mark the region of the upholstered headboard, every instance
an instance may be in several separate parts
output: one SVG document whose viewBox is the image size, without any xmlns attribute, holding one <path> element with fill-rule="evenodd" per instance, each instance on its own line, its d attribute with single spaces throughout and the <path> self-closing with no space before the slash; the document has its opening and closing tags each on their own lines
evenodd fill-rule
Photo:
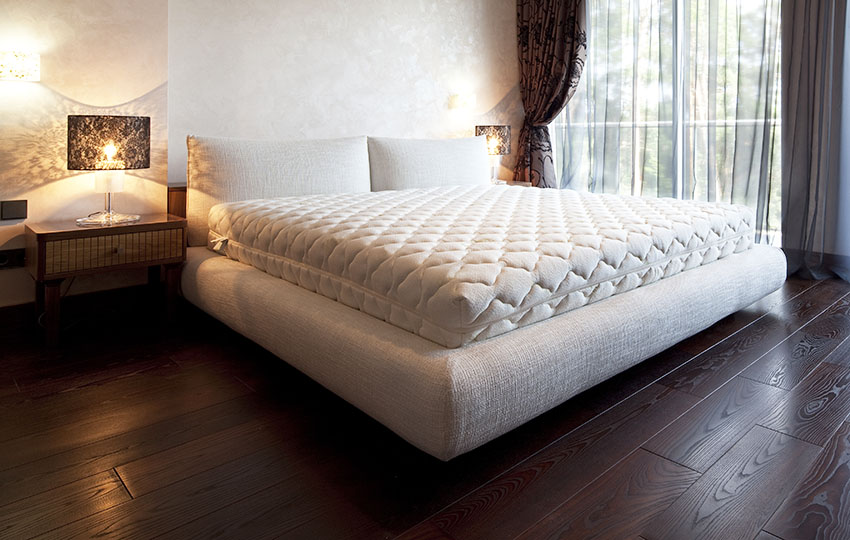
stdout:
<svg viewBox="0 0 850 540">
<path fill-rule="evenodd" d="M 490 169 L 485 136 L 465 138 L 445 139 L 405 139 L 368 137 L 368 143 L 372 191 L 394 190 L 454 185 L 485 184 L 489 183 Z"/>
<path fill-rule="evenodd" d="M 217 203 L 262 198 L 330 193 L 363 192 L 370 190 L 370 172 L 366 137 L 320 140 L 285 141 L 245 140 L 188 136 L 188 142 L 187 192 L 188 242 L 190 246 L 203 246 L 207 244 L 209 210 Z"/>
<path fill-rule="evenodd" d="M 468 184 L 488 184 L 490 173 L 485 137 L 429 140 L 422 139 L 369 138 L 361 137 L 321 140 L 278 141 L 272 140 L 249 140 L 188 136 L 187 140 L 188 150 L 188 181 L 187 196 L 188 240 L 190 246 L 206 246 L 208 231 L 208 215 L 212 206 L 224 202 L 286 196 L 374 191 Z"/>
</svg>

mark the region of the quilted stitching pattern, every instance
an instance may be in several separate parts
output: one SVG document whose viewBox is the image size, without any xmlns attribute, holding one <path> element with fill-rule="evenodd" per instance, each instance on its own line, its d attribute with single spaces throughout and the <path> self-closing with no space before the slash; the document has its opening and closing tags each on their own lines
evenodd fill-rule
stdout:
<svg viewBox="0 0 850 540">
<path fill-rule="evenodd" d="M 477 186 L 293 197 L 225 203 L 212 208 L 209 218 L 211 243 L 226 237 L 222 252 L 231 257 L 449 347 L 485 339 L 658 280 L 753 246 L 753 212 L 746 207 L 717 203 L 642 198 L 502 186 Z"/>
</svg>

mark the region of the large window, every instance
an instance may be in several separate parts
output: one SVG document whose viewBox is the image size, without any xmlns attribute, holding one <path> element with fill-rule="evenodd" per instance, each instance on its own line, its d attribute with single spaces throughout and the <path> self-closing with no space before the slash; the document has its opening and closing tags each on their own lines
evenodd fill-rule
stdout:
<svg viewBox="0 0 850 540">
<path fill-rule="evenodd" d="M 780 0 L 588 0 L 588 56 L 579 89 L 559 117 L 550 125 L 557 171 L 561 187 L 598 192 L 675 197 L 746 204 L 756 210 L 759 232 L 767 241 L 779 227 L 781 169 L 780 164 Z"/>
</svg>

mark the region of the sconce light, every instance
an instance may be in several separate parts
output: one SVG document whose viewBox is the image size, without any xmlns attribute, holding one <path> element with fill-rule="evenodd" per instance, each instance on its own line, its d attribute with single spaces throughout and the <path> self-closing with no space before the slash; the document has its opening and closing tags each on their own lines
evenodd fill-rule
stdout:
<svg viewBox="0 0 850 540">
<path fill-rule="evenodd" d="M 9 51 L 5 52 L 0 52 L 0 80 L 13 81 L 40 81 L 40 55 L 36 53 L 29 53 L 18 51 Z"/>
<path fill-rule="evenodd" d="M 448 101 L 448 109 L 467 109 L 475 107 L 477 100 L 475 93 L 456 93 L 450 95 Z"/>
<path fill-rule="evenodd" d="M 105 226 L 138 221 L 141 216 L 117 213 L 112 210 L 112 194 L 123 191 L 124 170 L 150 168 L 150 118 L 133 116 L 71 115 L 68 118 L 68 170 L 95 171 L 95 192 L 105 193 L 105 210 L 76 220 L 78 226 Z"/>
<path fill-rule="evenodd" d="M 510 154 L 510 125 L 481 125 L 475 127 L 475 136 L 486 136 L 487 140 L 488 153 L 491 157 L 491 179 L 495 184 L 498 180 L 496 172 L 499 164 L 500 156 Z"/>
</svg>

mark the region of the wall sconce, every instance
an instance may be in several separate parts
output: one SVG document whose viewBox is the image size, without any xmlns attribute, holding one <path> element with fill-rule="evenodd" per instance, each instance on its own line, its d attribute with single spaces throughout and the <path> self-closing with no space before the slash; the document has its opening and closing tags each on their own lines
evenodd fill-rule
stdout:
<svg viewBox="0 0 850 540">
<path fill-rule="evenodd" d="M 11 81 L 40 81 L 40 55 L 36 53 L 29 53 L 18 51 L 8 51 L 4 52 L 0 52 L 0 80 Z"/>
<path fill-rule="evenodd" d="M 491 180 L 494 184 L 498 182 L 497 172 L 500 156 L 510 154 L 510 125 L 480 125 L 475 127 L 475 136 L 486 136 L 487 140 L 488 153 L 491 157 Z"/>
<path fill-rule="evenodd" d="M 150 118 L 133 116 L 72 115 L 68 117 L 68 170 L 95 171 L 95 192 L 105 193 L 105 210 L 76 220 L 78 226 L 107 226 L 138 221 L 139 215 L 122 214 L 114 212 L 112 208 L 112 194 L 123 191 L 124 170 L 150 168 Z"/>
<path fill-rule="evenodd" d="M 456 109 L 466 109 L 473 108 L 477 102 L 477 96 L 473 93 L 456 93 L 450 95 L 448 99 L 448 108 L 453 110 Z"/>
</svg>

